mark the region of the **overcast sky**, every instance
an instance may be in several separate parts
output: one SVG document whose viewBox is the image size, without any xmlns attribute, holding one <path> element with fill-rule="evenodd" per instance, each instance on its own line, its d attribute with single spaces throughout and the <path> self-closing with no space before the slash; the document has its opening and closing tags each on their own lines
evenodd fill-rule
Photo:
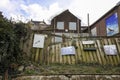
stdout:
<svg viewBox="0 0 120 80">
<path fill-rule="evenodd" d="M 43 20 L 48 23 L 49 23 L 49 22 L 53 16 L 54 16 L 67 9 L 71 10 L 69 11 L 71 12 L 76 16 L 81 19 L 84 24 L 87 24 L 87 15 L 89 12 L 90 18 L 90 24 L 92 24 L 94 22 L 107 12 L 116 5 L 119 1 L 120 0 L 1 0 L 0 3 L 0 11 L 2 11 L 4 16 L 8 18 L 9 20 L 11 16 L 13 18 L 16 20 L 18 20 L 27 21 L 32 19 L 33 20 L 37 20 L 41 21 Z"/>
</svg>

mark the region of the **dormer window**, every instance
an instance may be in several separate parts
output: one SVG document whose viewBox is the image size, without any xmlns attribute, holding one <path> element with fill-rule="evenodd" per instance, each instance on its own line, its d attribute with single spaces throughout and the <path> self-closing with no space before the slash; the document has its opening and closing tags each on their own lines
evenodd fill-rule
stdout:
<svg viewBox="0 0 120 80">
<path fill-rule="evenodd" d="M 69 30 L 76 30 L 76 22 L 69 22 Z"/>
<path fill-rule="evenodd" d="M 64 29 L 64 22 L 57 22 L 57 29 Z"/>
</svg>

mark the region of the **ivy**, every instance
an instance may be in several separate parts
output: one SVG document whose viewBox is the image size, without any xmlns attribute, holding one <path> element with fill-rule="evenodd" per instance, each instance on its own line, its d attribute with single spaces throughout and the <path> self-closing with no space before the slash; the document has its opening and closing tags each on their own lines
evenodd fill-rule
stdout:
<svg viewBox="0 0 120 80">
<path fill-rule="evenodd" d="M 17 64 L 21 62 L 22 60 L 22 53 L 23 53 L 19 46 L 20 44 L 21 37 L 22 38 L 24 38 L 27 34 L 27 29 L 25 28 L 25 24 L 23 23 L 17 23 L 13 24 L 11 21 L 6 19 L 7 18 L 1 17 L 0 18 L 0 73 L 6 72 L 4 71 L 9 68 L 10 64 L 14 63 L 18 63 Z"/>
</svg>

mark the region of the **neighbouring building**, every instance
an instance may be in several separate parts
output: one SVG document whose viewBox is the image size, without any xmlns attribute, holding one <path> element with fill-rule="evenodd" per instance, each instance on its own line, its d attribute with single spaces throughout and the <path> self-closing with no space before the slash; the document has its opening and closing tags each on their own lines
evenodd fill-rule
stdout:
<svg viewBox="0 0 120 80">
<path fill-rule="evenodd" d="M 31 20 L 30 22 L 29 20 L 30 27 L 31 25 L 31 30 L 36 31 L 44 30 L 50 26 L 43 21 L 45 20 L 41 21 L 35 21 Z"/>
<path fill-rule="evenodd" d="M 56 16 L 52 18 L 51 23 L 51 27 L 53 28 L 53 32 L 56 36 L 57 35 L 69 37 L 78 37 L 82 31 L 84 29 L 81 29 L 81 20 L 70 12 L 69 10 L 66 10 L 64 11 L 58 15 L 56 15 Z M 56 42 L 60 42 L 65 41 L 64 37 L 63 38 L 61 37 L 55 37 L 54 40 Z"/>
<path fill-rule="evenodd" d="M 120 35 L 120 2 L 119 2 L 115 5 L 117 6 L 115 6 L 100 18 L 90 26 L 90 28 L 92 36 L 113 36 Z M 86 29 L 85 32 L 88 32 L 88 29 Z"/>
<path fill-rule="evenodd" d="M 115 6 L 105 14 L 101 17 L 95 22 L 91 25 L 90 26 L 88 30 L 88 26 L 82 26 L 81 24 L 81 20 L 73 14 L 68 10 L 66 10 L 52 18 L 51 21 L 51 25 L 46 24 L 43 19 L 43 21 L 32 21 L 32 20 L 30 21 L 31 27 L 32 30 L 35 31 L 46 31 L 46 29 L 50 28 L 49 31 L 52 35 L 53 34 L 58 36 L 53 37 L 52 42 L 63 42 L 69 39 L 65 38 L 67 37 L 70 38 L 84 36 L 89 36 L 88 34 L 91 34 L 93 36 L 113 36 L 120 35 L 120 2 L 115 5 L 117 6 Z M 86 34 L 84 34 L 85 32 Z"/>
</svg>

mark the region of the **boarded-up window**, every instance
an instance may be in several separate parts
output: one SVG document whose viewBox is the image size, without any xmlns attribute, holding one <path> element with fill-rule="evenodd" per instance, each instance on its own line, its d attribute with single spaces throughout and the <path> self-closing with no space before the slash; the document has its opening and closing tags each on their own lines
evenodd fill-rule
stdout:
<svg viewBox="0 0 120 80">
<path fill-rule="evenodd" d="M 92 29 L 91 32 L 92 36 L 97 36 L 97 31 L 96 27 Z"/>
<path fill-rule="evenodd" d="M 57 29 L 64 29 L 64 22 L 57 22 Z"/>
<path fill-rule="evenodd" d="M 55 37 L 55 42 L 62 42 L 62 38 L 60 37 Z"/>
<path fill-rule="evenodd" d="M 62 42 L 62 37 L 55 37 L 55 42 Z M 62 35 L 62 33 L 55 33 L 55 35 L 63 36 Z"/>
<path fill-rule="evenodd" d="M 69 22 L 69 30 L 76 30 L 76 22 Z"/>
</svg>

